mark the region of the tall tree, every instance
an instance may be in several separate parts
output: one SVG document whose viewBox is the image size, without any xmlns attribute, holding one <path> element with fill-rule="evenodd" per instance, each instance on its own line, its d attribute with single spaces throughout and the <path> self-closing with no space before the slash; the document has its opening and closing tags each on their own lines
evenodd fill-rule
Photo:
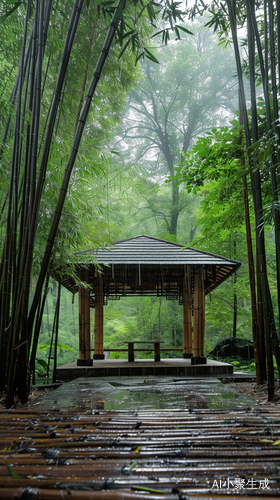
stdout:
<svg viewBox="0 0 280 500">
<path fill-rule="evenodd" d="M 103 158 L 103 169 L 104 175 L 97 178 L 93 186 L 94 192 L 98 193 L 99 199 L 98 205 L 102 208 L 99 219 L 108 235 L 109 241 L 114 241 L 139 234 L 153 235 L 165 239 L 174 239 L 166 230 L 170 205 L 170 189 L 168 183 L 159 183 L 156 178 L 151 178 L 144 165 L 126 162 L 122 155 L 113 153 Z M 199 203 L 196 196 L 183 192 L 180 202 L 185 205 L 183 214 L 179 221 L 177 232 L 177 241 L 190 244 L 194 237 L 196 230 L 196 211 Z M 93 229 L 92 224 L 86 227 L 89 234 Z"/>
<path fill-rule="evenodd" d="M 148 59 L 142 66 L 144 77 L 140 79 L 138 86 L 131 92 L 128 107 L 128 111 L 121 136 L 129 146 L 130 158 L 144 163 L 148 175 L 162 182 L 168 175 L 172 177 L 181 158 L 181 152 L 186 153 L 196 137 L 209 126 L 215 126 L 228 118 L 236 106 L 236 92 L 234 82 L 234 60 L 232 52 L 224 50 L 217 46 L 217 38 L 200 23 L 193 23 L 191 29 L 194 34 L 188 34 L 184 40 L 174 42 L 164 51 L 159 48 L 152 53 L 162 62 L 158 65 Z M 168 233 L 176 237 L 179 214 L 186 206 L 183 195 L 175 181 L 172 181 L 170 202 L 163 213 L 161 206 L 157 208 L 155 199 L 153 210 L 164 217 Z"/>
</svg>

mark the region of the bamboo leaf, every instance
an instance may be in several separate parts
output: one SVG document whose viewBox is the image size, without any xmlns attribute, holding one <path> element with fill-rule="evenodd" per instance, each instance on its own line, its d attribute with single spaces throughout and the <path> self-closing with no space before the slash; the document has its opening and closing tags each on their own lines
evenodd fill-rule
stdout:
<svg viewBox="0 0 280 500">
<path fill-rule="evenodd" d="M 14 4 L 14 5 L 7 13 L 2 16 L 0 16 L 4 18 L 4 19 L 8 17 L 21 5 L 22 5 L 22 2 L 16 2 L 12 1 L 10 2 L 6 2 L 7 4 L 12 3 L 10 4 Z"/>
<path fill-rule="evenodd" d="M 141 449 L 141 446 L 139 446 L 133 450 L 131 451 L 134 453 L 139 453 Z"/>
<path fill-rule="evenodd" d="M 145 491 L 151 493 L 159 494 L 163 494 L 164 496 L 165 492 L 164 491 L 151 488 L 144 487 L 138 486 L 131 486 L 132 491 L 133 490 L 140 491 Z"/>
<path fill-rule="evenodd" d="M 36 358 L 36 360 L 40 366 L 41 365 L 46 371 L 48 367 L 48 366 L 47 362 L 45 360 Z"/>
<path fill-rule="evenodd" d="M 155 18 L 155 12 L 151 4 L 149 2 L 146 6 L 146 7 L 150 21 L 150 23 L 151 21 L 152 23 Z"/>
<path fill-rule="evenodd" d="M 132 463 L 134 464 L 131 464 L 131 467 L 130 465 L 129 470 L 133 470 L 138 464 L 138 461 L 137 460 Z"/>
<path fill-rule="evenodd" d="M 159 64 L 159 62 L 153 54 L 146 48 L 144 48 L 145 53 L 147 57 L 147 58 L 156 63 Z"/>
<path fill-rule="evenodd" d="M 133 30 L 131 30 L 129 31 L 123 34 L 125 35 L 122 36 L 122 40 L 126 39 L 128 36 L 135 34 L 135 31 Z"/>
<path fill-rule="evenodd" d="M 15 478 L 19 478 L 20 476 L 13 472 L 13 471 L 10 465 L 6 463 L 5 465 L 8 473 L 9 475 L 10 476 Z"/>
<path fill-rule="evenodd" d="M 186 28 L 180 25 L 176 25 L 176 28 L 181 30 L 188 34 L 193 35 L 195 34 Z"/>
<path fill-rule="evenodd" d="M 137 63 L 140 59 L 144 57 L 144 52 L 143 51 L 139 53 L 136 59 L 135 64 L 137 64 Z"/>
<path fill-rule="evenodd" d="M 164 34 L 165 33 L 165 29 L 161 29 L 163 30 L 158 31 L 150 37 L 153 38 L 159 35 L 160 34 Z"/>
<path fill-rule="evenodd" d="M 73 351 L 75 352 L 75 349 L 64 344 L 58 343 L 57 346 L 59 349 L 63 349 Z M 41 351 L 46 349 L 51 347 L 49 346 L 51 345 L 43 344 L 45 345 L 40 345 L 37 347 L 37 351 Z"/>
<path fill-rule="evenodd" d="M 122 49 L 119 55 L 119 58 L 120 60 L 123 55 L 125 51 L 129 45 L 132 41 L 133 37 L 134 38 L 133 36 L 129 38 Z"/>
</svg>

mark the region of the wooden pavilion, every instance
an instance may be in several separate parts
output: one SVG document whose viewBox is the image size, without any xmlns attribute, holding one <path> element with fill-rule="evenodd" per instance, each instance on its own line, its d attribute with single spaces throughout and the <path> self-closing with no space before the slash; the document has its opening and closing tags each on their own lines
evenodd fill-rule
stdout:
<svg viewBox="0 0 280 500">
<path fill-rule="evenodd" d="M 109 300 L 116 300 L 126 296 L 141 296 L 146 295 L 164 297 L 168 300 L 178 300 L 183 310 L 183 358 L 191 358 L 191 364 L 203 364 L 207 362 L 204 353 L 205 319 L 205 295 L 208 294 L 234 273 L 239 268 L 240 263 L 230 259 L 153 237 L 142 235 L 115 242 L 111 245 L 92 250 L 84 251 L 77 254 L 78 260 L 75 266 L 75 271 L 80 280 L 85 283 L 86 287 L 79 287 L 73 278 L 65 275 L 61 283 L 73 293 L 79 292 L 79 358 L 76 363 L 80 366 L 92 363 L 91 351 L 94 351 L 93 359 L 104 359 L 103 309 Z M 91 346 L 90 315 L 90 308 L 94 308 L 95 319 L 94 336 L 94 347 Z"/>
</svg>

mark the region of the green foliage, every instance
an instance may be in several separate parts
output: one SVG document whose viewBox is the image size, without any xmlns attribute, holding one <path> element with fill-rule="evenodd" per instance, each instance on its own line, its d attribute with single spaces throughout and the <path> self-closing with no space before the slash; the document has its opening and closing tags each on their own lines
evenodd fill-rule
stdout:
<svg viewBox="0 0 280 500">
<path fill-rule="evenodd" d="M 172 182 L 169 186 L 169 201 L 166 196 L 164 205 L 160 196 L 162 184 L 168 175 L 173 176 L 175 168 L 181 158 L 182 150 L 185 154 L 196 137 L 208 126 L 217 125 L 229 114 L 233 112 L 232 103 L 236 94 L 232 81 L 234 59 L 230 51 L 226 52 L 216 46 L 216 41 L 210 31 L 205 29 L 201 23 L 193 23 L 192 34 L 166 48 L 158 47 L 155 52 L 161 63 L 157 66 L 148 61 L 141 65 L 144 76 L 130 94 L 129 104 L 122 131 L 118 132 L 122 140 L 125 163 L 140 163 L 146 173 L 145 177 L 149 176 L 149 181 L 159 185 L 158 193 L 154 188 L 155 197 L 147 199 L 143 191 L 146 217 L 155 218 L 159 232 L 176 238 L 179 231 L 180 220 L 187 221 L 189 213 L 188 204 L 189 200 L 185 193 Z M 221 112 L 222 107 L 226 112 Z"/>
<path fill-rule="evenodd" d="M 61 294 L 59 328 L 57 351 L 57 365 L 59 366 L 76 361 L 79 355 L 79 327 L 78 320 L 79 316 L 78 307 L 78 301 L 76 300 L 72 304 L 72 295 L 66 289 L 62 288 Z M 57 283 L 51 279 L 49 286 L 49 293 L 46 302 L 41 326 L 40 339 L 40 344 L 38 345 L 36 359 L 36 376 L 45 379 L 47 374 L 53 325 L 57 296 Z M 53 370 L 53 361 L 51 358 L 49 377 L 51 378 Z M 52 358 L 54 354 L 54 343 L 53 341 L 51 356 Z"/>
<path fill-rule="evenodd" d="M 183 193 L 179 201 L 179 209 L 182 210 L 182 215 L 179 219 L 178 224 L 177 237 L 168 233 L 166 220 L 170 217 L 171 204 L 169 187 L 165 183 L 161 184 L 153 179 L 147 178 L 147 172 L 143 166 L 123 163 L 122 158 L 115 155 L 111 158 L 107 157 L 104 163 L 104 176 L 98 180 L 94 188 L 99 197 L 99 204 L 102 208 L 99 223 L 103 222 L 107 234 L 110 241 L 114 241 L 139 234 L 146 234 L 173 241 L 181 242 L 185 244 L 191 242 L 195 232 L 196 210 L 198 206 L 198 202 L 192 194 Z M 93 231 L 92 226 L 87 225 L 88 235 Z"/>
<path fill-rule="evenodd" d="M 246 256 L 241 189 L 240 148 L 240 129 L 236 122 L 226 127 L 216 128 L 226 122 L 235 105 L 232 61 L 221 47 L 214 47 L 209 30 L 194 23 L 191 30 L 177 23 L 183 22 L 182 6 L 174 0 L 154 2 L 126 1 L 124 17 L 121 10 L 118 20 L 117 43 L 112 49 L 94 98 L 72 174 L 70 187 L 63 210 L 52 256 L 52 266 L 69 264 L 75 251 L 134 235 L 138 232 L 185 243 L 191 243 L 195 235 L 194 246 L 246 262 Z M 116 1 L 86 2 L 82 12 L 60 100 L 49 156 L 44 188 L 40 204 L 31 275 L 36 277 L 56 210 L 56 205 L 80 110 L 84 108 L 84 98 L 107 32 L 108 22 L 116 6 Z M 4 245 L 7 223 L 12 213 L 14 247 L 9 251 L 15 258 L 25 254 L 17 244 L 21 235 L 17 217 L 24 211 L 25 166 L 33 155 L 22 157 L 16 166 L 19 177 L 12 180 L 11 186 L 18 186 L 18 192 L 9 192 L 14 204 L 12 212 L 8 200 L 14 136 L 12 132 L 5 134 L 5 127 L 11 113 L 11 124 L 16 116 L 12 94 L 20 54 L 26 2 L 11 2 L 7 0 L 0 5 L 1 30 L 0 35 L 0 136 L 5 138 L 0 145 L 0 250 Z M 119 347 L 129 339 L 164 338 L 165 347 L 182 345 L 182 308 L 177 304 L 149 297 L 122 300 L 106 307 L 105 334 L 106 347 Z M 249 290 L 246 265 L 239 272 L 237 283 L 232 278 L 207 299 L 206 324 L 206 351 L 218 340 L 231 333 L 233 300 L 238 297 L 238 335 L 247 337 L 250 330 Z M 42 155 L 48 117 L 73 1 L 64 3 L 59 0 L 54 3 L 42 68 L 43 84 L 39 93 L 42 97 L 36 154 L 38 158 L 34 167 L 34 187 Z M 280 204 L 272 196 L 267 182 L 270 174 L 270 156 L 275 146 L 274 134 L 263 132 L 266 123 L 264 108 L 259 107 L 258 122 L 262 136 L 249 151 L 254 160 L 254 170 L 260 166 L 264 201 L 266 206 L 263 222 L 269 247 L 268 267 L 273 303 L 277 305 L 275 251 L 271 229 Z M 77 319 L 77 304 L 71 306 L 71 298 L 63 291 L 59 335 L 59 365 L 76 360 L 78 350 Z M 129 142 L 126 166 L 121 161 L 120 156 L 111 150 L 112 133 L 124 115 L 126 95 L 140 74 L 134 63 L 145 56 L 149 62 L 141 67 L 147 78 L 139 78 L 139 85 L 130 95 L 130 114 L 125 118 L 128 123 L 133 116 L 134 125 L 126 135 Z M 37 363 L 37 370 L 46 369 L 56 295 L 49 295 L 44 312 Z M 30 107 L 33 90 L 25 82 L 21 94 L 27 98 L 22 110 L 19 140 L 14 151 L 26 152 L 28 148 L 26 131 L 34 122 L 36 114 Z M 227 46 L 229 41 L 229 20 L 226 10 L 212 3 L 208 24 L 218 31 Z M 149 38 L 159 18 L 164 28 L 155 28 L 163 43 L 175 37 L 179 40 L 165 51 L 152 47 Z M 7 345 L 6 337 L 10 322 L 8 303 L 6 323 L 2 329 L 1 346 Z M 12 276 L 13 284 L 18 284 L 19 270 L 9 268 L 1 282 L 5 282 L 6 276 Z M 238 22 L 242 24 L 246 14 L 244 4 L 237 2 Z M 190 153 L 189 148 L 206 127 L 215 127 L 199 139 Z M 27 27 L 27 38 L 30 34 L 34 12 L 33 5 Z M 197 201 L 191 193 L 199 194 L 201 203 L 196 215 Z M 182 158 L 182 150 L 184 159 L 173 178 L 174 168 Z M 172 176 L 171 184 L 164 184 L 167 175 Z M 178 187 L 176 182 L 185 183 L 187 190 Z M 3 296 L 10 296 L 8 285 Z M 134 148 L 137 138 L 141 144 Z M 221 320 L 221 303 L 224 313 Z M 188 41 L 184 44 L 181 35 Z M 134 165 L 141 160 L 143 165 Z M 29 201 L 26 210 L 33 204 Z M 163 64 L 158 65 L 159 56 Z M 22 270 L 26 260 L 24 255 Z"/>
<path fill-rule="evenodd" d="M 64 344 L 58 343 L 57 344 L 57 348 L 59 349 L 63 349 L 70 350 L 75 352 L 75 349 Z M 50 345 L 38 345 L 37 350 L 37 352 L 39 352 L 46 349 L 50 349 Z"/>
<path fill-rule="evenodd" d="M 19 478 L 20 476 L 13 471 L 11 466 L 7 463 L 5 463 L 5 466 L 7 470 L 9 476 L 13 477 L 14 478 Z"/>
<path fill-rule="evenodd" d="M 159 340 L 164 341 L 162 348 L 182 347 L 182 307 L 175 301 L 167 301 L 164 299 L 153 297 L 125 297 L 118 301 L 112 301 L 105 307 L 104 328 L 105 339 L 104 348 L 128 348 L 124 342 L 135 340 Z M 136 352 L 137 358 L 153 358 L 153 352 Z M 109 358 L 127 358 L 126 352 L 118 353 L 112 353 Z M 174 357 L 175 353 L 163 353 L 162 357 Z"/>
<path fill-rule="evenodd" d="M 205 136 L 199 137 L 195 144 L 187 154 L 183 154 L 184 159 L 180 163 L 176 170 L 175 180 L 181 184 L 183 181 L 185 187 L 188 191 L 197 193 L 208 181 L 217 182 L 221 180 L 221 185 L 225 185 L 224 189 L 229 189 L 229 185 L 240 179 L 240 159 L 241 153 L 240 144 L 240 140 L 242 129 L 236 120 L 231 122 L 231 126 L 216 128 L 206 132 Z"/>
<path fill-rule="evenodd" d="M 197 215 L 198 234 L 193 244 L 201 249 L 236 259 L 242 262 L 243 266 L 238 272 L 237 282 L 233 287 L 230 279 L 212 294 L 212 301 L 207 310 L 207 316 L 210 320 L 212 327 L 220 326 L 229 336 L 232 330 L 232 321 L 231 317 L 234 292 L 237 296 L 238 304 L 238 336 L 244 336 L 250 338 L 251 333 L 250 320 L 250 294 L 247 263 L 247 255 L 242 187 L 242 177 L 245 168 L 241 166 L 241 153 L 240 140 L 242 129 L 236 120 L 231 123 L 231 127 L 215 128 L 199 139 L 177 168 L 175 179 L 186 187 L 187 191 L 201 194 L 201 200 Z M 267 226 L 268 218 L 267 217 L 265 232 L 269 250 L 268 255 L 268 267 L 273 305 L 277 304 L 276 277 L 276 270 L 274 258 L 275 252 L 275 245 L 272 232 Z M 268 205 L 271 199 L 271 192 L 263 173 L 263 186 L 267 186 L 264 199 Z M 219 312 L 222 300 L 225 313 L 222 318 Z M 250 197 L 251 211 L 253 211 L 252 200 Z M 232 248 L 235 240 L 236 249 Z M 208 339 L 206 344 L 208 349 Z"/>
<path fill-rule="evenodd" d="M 240 359 L 239 360 L 234 358 L 228 357 L 226 358 L 219 358 L 219 361 L 226 363 L 232 364 L 234 367 L 234 372 L 239 371 L 251 373 L 255 373 L 256 371 L 256 367 L 255 362 L 250 362 L 252 361 L 245 362 L 244 360 Z"/>
<path fill-rule="evenodd" d="M 47 375 L 48 364 L 46 360 L 38 358 L 36 358 L 36 374 L 40 377 L 46 377 Z"/>
<path fill-rule="evenodd" d="M 251 338 L 251 320 L 250 291 L 248 278 L 247 255 L 241 174 L 242 176 L 240 141 L 240 135 L 242 131 L 237 122 L 233 121 L 230 126 L 213 129 L 198 139 L 193 148 L 187 153 L 177 169 L 175 179 L 186 187 L 187 191 L 201 194 L 200 204 L 197 214 L 197 222 L 198 230 L 193 245 L 200 249 L 237 260 L 242 262 L 243 266 L 238 270 L 236 284 L 233 278 L 229 279 L 213 292 L 207 301 L 206 316 L 206 352 L 211 351 L 216 343 L 226 337 L 232 335 L 233 325 L 233 313 L 234 295 L 237 301 L 237 333 L 239 337 Z M 219 313 L 223 307 L 223 314 Z"/>
<path fill-rule="evenodd" d="M 72 176 L 71 188 L 65 204 L 54 251 L 59 261 L 69 259 L 74 250 L 87 247 L 89 243 L 87 232 L 83 230 L 83 222 L 90 221 L 95 228 L 93 237 L 100 243 L 107 237 L 100 219 L 100 209 L 91 179 L 98 177 L 102 172 L 104 144 L 108 143 L 113 129 L 121 116 L 125 100 L 125 93 L 131 86 L 139 72 L 134 63 L 134 56 L 127 51 L 120 62 L 119 57 L 119 49 L 115 45 L 110 54 L 110 64 L 105 67 L 103 77 L 99 85 L 99 92 L 103 97 L 94 103 L 89 119 L 89 123 Z M 91 3 L 82 12 L 73 50 L 69 65 L 54 136 L 48 163 L 47 177 L 41 202 L 34 258 L 35 270 L 40 261 L 52 220 L 65 166 L 68 159 L 80 105 L 83 101 L 85 90 L 99 54 L 107 28 L 107 22 L 103 18 L 98 18 L 95 3 Z M 0 87 L 0 106 L 1 110 L 0 137 L 2 137 L 10 108 L 8 104 L 15 80 L 15 72 L 20 57 L 21 35 L 24 23 L 24 7 L 20 5 L 1 22 L 1 39 L 0 79 L 3 86 L 2 95 Z M 44 72 L 44 87 L 42 97 L 40 148 L 41 153 L 48 113 L 62 52 L 64 40 L 73 2 L 61 5 L 57 2 L 53 12 L 45 53 Z M 5 167 L 11 160 L 11 151 L 10 147 L 13 137 L 9 136 L 0 166 L 1 178 L 1 208 L 3 207 L 9 180 L 9 169 Z M 6 204 L 1 215 L 1 223 L 5 222 L 8 208 Z M 94 45 L 90 43 L 90 37 L 94 35 Z M 2 101 L 7 106 L 5 112 L 1 105 Z M 0 250 L 2 248 L 0 235 Z"/>
</svg>

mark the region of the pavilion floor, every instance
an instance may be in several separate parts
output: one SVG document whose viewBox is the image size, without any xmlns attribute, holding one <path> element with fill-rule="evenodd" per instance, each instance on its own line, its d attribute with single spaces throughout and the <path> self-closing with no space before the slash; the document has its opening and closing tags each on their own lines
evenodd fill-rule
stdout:
<svg viewBox="0 0 280 500">
<path fill-rule="evenodd" d="M 190 359 L 176 358 L 162 358 L 160 362 L 156 362 L 152 359 L 137 359 L 133 362 L 130 362 L 126 359 L 115 359 L 93 360 L 93 366 L 77 366 L 76 362 L 58 367 L 56 373 L 57 379 L 63 381 L 69 381 L 79 377 L 135 376 L 191 376 L 195 375 L 204 376 L 220 376 L 233 374 L 233 366 L 229 364 L 207 359 L 207 364 L 195 365 L 191 365 Z"/>
</svg>

